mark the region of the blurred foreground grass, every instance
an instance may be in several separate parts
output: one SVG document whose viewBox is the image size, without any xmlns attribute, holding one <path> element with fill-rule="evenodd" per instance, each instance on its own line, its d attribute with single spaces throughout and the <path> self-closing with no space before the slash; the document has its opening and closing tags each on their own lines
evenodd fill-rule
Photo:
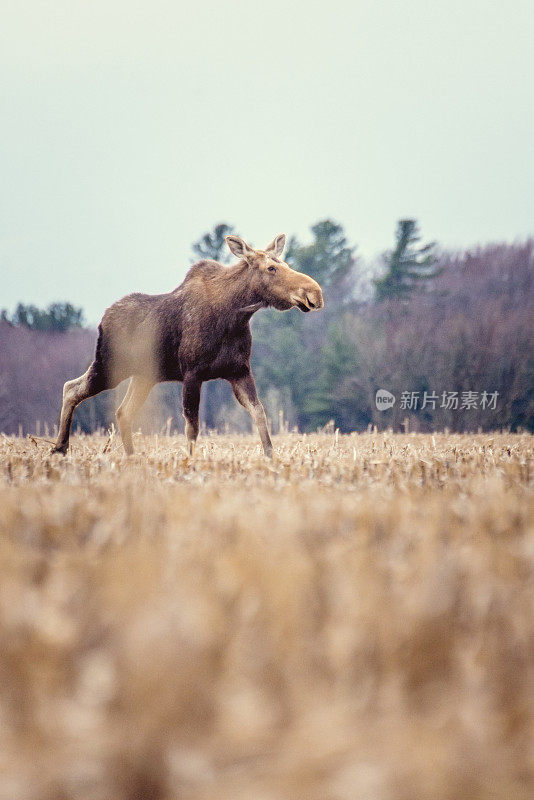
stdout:
<svg viewBox="0 0 534 800">
<path fill-rule="evenodd" d="M 194 458 L 186 457 L 183 437 L 136 437 L 137 456 L 125 459 L 115 439 L 75 437 L 68 457 L 48 456 L 49 446 L 39 440 L 0 437 L 0 799 L 13 800 L 421 800 L 529 799 L 534 796 L 534 439 L 528 435 L 298 435 L 275 436 L 276 457 L 272 463 L 261 457 L 255 437 L 221 436 L 201 439 Z"/>
</svg>

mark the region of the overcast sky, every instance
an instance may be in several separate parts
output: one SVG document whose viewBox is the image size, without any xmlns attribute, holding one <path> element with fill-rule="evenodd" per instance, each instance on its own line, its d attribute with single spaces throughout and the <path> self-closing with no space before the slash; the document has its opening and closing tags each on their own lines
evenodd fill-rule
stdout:
<svg viewBox="0 0 534 800">
<path fill-rule="evenodd" d="M 180 282 L 190 261 L 190 244 L 217 221 L 230 221 L 246 239 L 261 247 L 282 230 L 306 238 L 309 224 L 328 216 L 342 223 L 361 254 L 368 260 L 390 245 L 398 217 L 418 217 L 424 237 L 453 247 L 489 241 L 523 238 L 534 233 L 534 135 L 533 76 L 534 5 L 531 0 L 499 2 L 404 0 L 330 2 L 265 0 L 190 2 L 81 0 L 3 0 L 0 33 L 0 95 L 2 105 L 0 163 L 0 305 L 12 308 L 18 300 L 44 305 L 54 300 L 69 300 L 85 308 L 88 321 L 96 323 L 107 305 L 130 291 L 167 292 Z"/>
</svg>

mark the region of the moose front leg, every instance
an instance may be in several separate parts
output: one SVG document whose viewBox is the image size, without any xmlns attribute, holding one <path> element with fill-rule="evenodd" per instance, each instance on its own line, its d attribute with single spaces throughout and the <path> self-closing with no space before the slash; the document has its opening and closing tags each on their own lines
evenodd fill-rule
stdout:
<svg viewBox="0 0 534 800">
<path fill-rule="evenodd" d="M 182 398 L 183 414 L 185 421 L 185 430 L 189 455 L 193 455 L 195 442 L 198 436 L 199 424 L 199 408 L 201 392 L 201 382 L 195 379 L 184 379 L 182 391 Z"/>
<path fill-rule="evenodd" d="M 273 449 L 267 426 L 267 422 L 264 409 L 258 397 L 255 382 L 252 374 L 250 372 L 241 378 L 230 380 L 233 392 L 237 400 L 246 410 L 250 415 L 257 427 L 263 447 L 264 453 L 267 457 L 272 458 Z"/>
</svg>

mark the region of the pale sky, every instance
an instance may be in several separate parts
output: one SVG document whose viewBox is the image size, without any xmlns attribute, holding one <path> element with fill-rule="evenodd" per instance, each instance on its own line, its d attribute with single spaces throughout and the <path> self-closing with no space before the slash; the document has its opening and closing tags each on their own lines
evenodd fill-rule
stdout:
<svg viewBox="0 0 534 800">
<path fill-rule="evenodd" d="M 0 305 L 12 309 L 18 300 L 43 305 L 58 299 L 84 306 L 88 322 L 97 323 L 107 305 L 130 291 L 167 292 L 180 282 L 190 262 L 190 244 L 217 221 L 230 221 L 244 238 L 261 247 L 280 231 L 306 238 L 309 225 L 326 216 L 341 222 L 361 255 L 369 260 L 391 244 L 397 218 L 411 216 L 419 219 L 424 237 L 454 247 L 534 235 L 534 128 L 533 77 L 534 5 L 531 0 L 498 2 L 408 0 L 260 2 L 197 2 L 90 0 L 1 0 L 0 49 L 1 146 L 0 151 Z"/>
</svg>

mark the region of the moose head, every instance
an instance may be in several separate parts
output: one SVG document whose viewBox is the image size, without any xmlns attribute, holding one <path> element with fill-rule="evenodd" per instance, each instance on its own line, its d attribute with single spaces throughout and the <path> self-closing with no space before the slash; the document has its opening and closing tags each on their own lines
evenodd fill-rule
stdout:
<svg viewBox="0 0 534 800">
<path fill-rule="evenodd" d="M 292 269 L 281 257 L 285 246 L 286 238 L 285 234 L 280 234 L 263 250 L 254 249 L 241 237 L 233 235 L 225 236 L 226 242 L 231 252 L 247 265 L 249 286 L 259 301 L 278 310 L 283 311 L 296 307 L 303 312 L 316 311 L 324 307 L 324 297 L 320 286 L 312 277 Z"/>
</svg>

